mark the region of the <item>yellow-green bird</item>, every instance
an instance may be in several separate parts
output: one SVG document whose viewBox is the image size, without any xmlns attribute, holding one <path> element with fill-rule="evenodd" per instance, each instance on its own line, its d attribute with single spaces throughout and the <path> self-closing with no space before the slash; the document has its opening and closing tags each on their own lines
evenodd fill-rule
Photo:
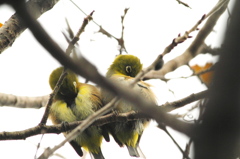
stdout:
<svg viewBox="0 0 240 159">
<path fill-rule="evenodd" d="M 120 147 L 127 146 L 130 156 L 139 157 L 144 156 L 139 147 L 139 142 L 143 132 L 145 128 L 148 124 L 150 120 L 144 119 L 139 120 L 124 122 L 116 122 L 106 125 L 110 134 L 111 134 Z M 109 68 L 107 72 L 106 77 L 111 79 L 117 82 L 117 84 L 121 85 L 124 87 L 128 87 L 131 82 L 134 78 L 142 69 L 142 65 L 138 57 L 131 55 L 118 55 L 113 62 Z M 141 97 L 152 102 L 156 103 L 156 99 L 154 93 L 150 90 L 150 85 L 140 80 L 132 89 L 139 93 Z M 131 111 L 138 111 L 138 109 L 133 105 L 125 100 L 121 99 L 119 103 L 116 106 L 114 110 L 119 113 L 123 113 Z M 103 101 L 105 105 L 114 98 L 110 93 L 103 89 L 102 91 Z"/>
<path fill-rule="evenodd" d="M 103 106 L 102 99 L 99 89 L 92 85 L 84 83 L 80 83 L 78 80 L 77 75 L 72 72 L 73 71 L 68 70 L 67 75 L 64 80 L 59 90 L 51 107 L 50 112 L 50 118 L 54 124 L 59 124 L 65 122 L 81 121 L 85 119 Z M 81 147 L 90 152 L 91 156 L 95 159 L 104 159 L 100 146 L 101 144 L 104 132 L 100 127 L 96 126 L 91 126 L 84 131 L 74 139 L 75 140 L 70 141 L 71 146 L 73 147 L 79 156 L 83 156 L 83 152 Z M 50 88 L 54 89 L 55 86 L 60 76 L 63 71 L 63 67 L 59 67 L 52 72 L 49 79 Z M 69 132 L 64 133 L 66 136 Z"/>
</svg>

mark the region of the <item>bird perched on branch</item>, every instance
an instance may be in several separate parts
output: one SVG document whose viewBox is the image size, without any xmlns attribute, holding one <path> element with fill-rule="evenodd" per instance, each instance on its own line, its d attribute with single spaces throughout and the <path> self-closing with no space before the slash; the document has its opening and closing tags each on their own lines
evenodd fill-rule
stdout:
<svg viewBox="0 0 240 159">
<path fill-rule="evenodd" d="M 144 156 L 139 147 L 139 142 L 143 132 L 145 128 L 148 124 L 150 120 L 144 119 L 137 120 L 125 122 L 117 122 L 111 123 L 106 126 L 109 132 L 113 137 L 120 147 L 127 146 L 130 156 L 139 157 L 144 157 Z M 136 56 L 130 55 L 118 55 L 113 62 L 109 68 L 107 72 L 106 77 L 116 81 L 116 83 L 124 87 L 129 87 L 129 84 L 133 81 L 135 76 L 142 70 L 142 65 L 140 61 Z M 151 102 L 156 103 L 155 94 L 150 90 L 150 85 L 142 81 L 140 81 L 132 87 L 133 91 L 143 98 Z M 121 99 L 114 108 L 114 112 L 120 113 L 124 113 L 128 112 L 133 111 L 137 112 L 138 111 L 137 107 L 126 101 Z M 102 93 L 104 104 L 106 104 L 112 100 L 114 96 L 107 91 L 103 89 Z"/>
<path fill-rule="evenodd" d="M 66 123 L 76 121 L 80 121 L 85 119 L 96 111 L 102 107 L 102 101 L 101 96 L 99 90 L 95 86 L 88 84 L 79 82 L 76 74 L 69 70 L 67 70 L 67 74 L 59 90 L 51 107 L 50 112 L 50 118 L 54 124 Z M 100 146 L 102 141 L 103 135 L 103 131 L 100 127 L 96 126 L 92 126 L 83 131 L 83 132 L 70 142 L 71 145 L 75 150 L 79 156 L 83 156 L 83 152 L 81 147 L 90 152 L 91 156 L 95 159 L 104 159 Z M 52 90 L 56 85 L 58 80 L 64 69 L 63 67 L 59 67 L 52 72 L 49 79 L 49 83 Z M 66 136 L 70 131 L 64 133 Z"/>
</svg>

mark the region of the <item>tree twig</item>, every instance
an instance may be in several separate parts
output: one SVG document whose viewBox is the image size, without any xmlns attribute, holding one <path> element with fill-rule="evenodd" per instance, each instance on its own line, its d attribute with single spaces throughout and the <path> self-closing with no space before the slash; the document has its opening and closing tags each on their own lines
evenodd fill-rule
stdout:
<svg viewBox="0 0 240 159">
<path fill-rule="evenodd" d="M 50 110 L 50 108 L 56 95 L 58 92 L 67 74 L 66 70 L 65 72 L 64 70 L 60 77 L 58 81 L 57 82 L 56 86 L 54 87 L 53 91 L 50 95 L 48 102 L 47 100 L 45 111 L 42 118 L 40 122 L 41 125 L 45 125 L 47 121 Z"/>
<path fill-rule="evenodd" d="M 69 123 L 69 125 L 67 128 L 64 124 L 60 124 L 51 126 L 41 125 L 21 131 L 9 132 L 1 132 L 0 135 L 0 140 L 9 140 L 20 139 L 24 139 L 28 137 L 44 133 L 60 133 L 62 132 L 71 130 L 76 127 L 84 121 L 76 121 L 78 122 L 73 122 Z M 97 126 L 101 126 L 111 122 L 124 122 L 132 120 L 136 120 L 144 118 L 148 118 L 149 117 L 141 113 L 132 112 L 129 112 L 125 113 L 121 113 L 117 114 L 113 113 L 99 117 L 91 124 Z M 186 105 L 193 102 L 203 98 L 207 98 L 208 97 L 208 93 L 207 91 L 203 91 L 203 92 L 196 93 L 195 95 L 191 95 L 180 100 L 158 106 L 158 109 L 162 109 L 167 112 L 177 109 Z M 113 105 L 114 103 L 113 102 L 108 105 Z M 170 107 L 169 109 L 167 108 Z"/>
<path fill-rule="evenodd" d="M 223 12 L 226 10 L 229 0 L 220 0 L 210 12 L 202 17 L 190 30 L 185 32 L 185 34 L 174 39 L 172 43 L 168 46 L 167 46 L 162 54 L 164 54 L 168 53 L 178 44 L 186 40 L 191 32 L 197 30 L 198 25 L 202 23 L 202 21 L 209 17 L 205 24 L 199 32 L 194 40 L 191 45 L 187 48 L 183 54 L 167 62 L 160 70 L 156 71 L 152 71 L 145 75 L 144 79 L 146 80 L 149 79 L 153 79 L 164 78 L 165 74 L 169 72 L 173 71 L 180 66 L 181 66 L 188 63 L 189 61 L 190 60 L 198 54 L 200 53 L 201 47 L 205 39 L 211 32 L 217 21 Z"/>
<path fill-rule="evenodd" d="M 188 104 L 201 99 L 206 98 L 208 97 L 209 93 L 209 91 L 207 90 L 203 91 L 198 93 L 192 94 L 191 95 L 186 97 L 179 100 L 173 101 L 175 102 L 169 102 L 171 103 L 167 102 L 166 104 L 160 105 L 160 106 L 164 111 L 169 112 L 176 109 Z"/>
<path fill-rule="evenodd" d="M 178 3 L 184 5 L 186 7 L 190 8 L 191 10 L 191 8 L 187 3 L 183 2 L 180 0 L 176 0 Z"/>
<path fill-rule="evenodd" d="M 158 127 L 164 131 L 171 139 L 181 152 L 186 159 L 190 159 L 188 155 L 189 154 L 184 153 L 186 152 L 184 151 L 183 150 L 177 142 L 169 132 L 166 127 L 166 125 L 162 123 L 163 124 L 158 125 Z"/>
<path fill-rule="evenodd" d="M 19 12 L 19 14 L 29 27 L 33 34 L 40 43 L 62 64 L 66 66 L 76 73 L 88 79 L 97 84 L 105 89 L 109 90 L 109 92 L 116 96 L 122 97 L 127 101 L 135 105 L 143 112 L 151 118 L 155 119 L 158 122 L 162 122 L 171 127 L 190 136 L 192 135 L 193 131 L 193 124 L 186 123 L 177 119 L 173 116 L 162 111 L 163 110 L 158 110 L 158 106 L 145 100 L 138 96 L 138 94 L 132 92 L 131 88 L 123 88 L 116 85 L 111 81 L 102 76 L 97 70 L 95 66 L 93 65 L 83 57 L 82 57 L 76 62 L 72 60 L 67 56 L 65 54 L 61 49 L 49 36 L 39 24 L 34 20 L 32 18 L 26 9 L 24 4 L 18 2 L 17 0 L 18 5 L 14 4 L 14 8 Z M 88 67 L 88 69 L 84 68 Z"/>
<path fill-rule="evenodd" d="M 55 96 L 59 90 L 63 81 L 67 74 L 67 69 L 64 69 L 64 70 L 61 75 L 53 91 L 50 95 L 50 97 L 47 103 L 47 104 L 44 114 L 40 123 L 41 124 L 46 124 L 49 114 L 50 108 L 53 102 L 53 100 Z M 66 54 L 69 56 L 71 52 L 74 47 L 74 46 L 77 42 L 79 40 L 80 36 L 84 30 L 89 21 L 90 19 L 91 21 L 91 17 L 94 11 L 92 12 L 85 18 L 84 19 L 82 24 L 79 30 L 72 40 L 71 41 L 68 46 L 66 50 Z"/>
<path fill-rule="evenodd" d="M 103 27 L 96 22 L 97 21 L 92 20 L 99 28 L 98 32 L 103 34 L 110 38 L 111 38 L 115 39 L 118 43 L 119 47 L 120 45 L 119 50 L 119 51 L 121 55 L 123 50 L 124 51 L 127 53 L 127 51 L 125 45 L 123 35 L 124 37 L 124 24 L 123 26 L 124 19 L 126 15 L 128 10 L 129 10 L 129 8 L 125 8 L 124 10 L 124 14 L 125 15 L 121 16 L 121 26 L 122 24 L 121 36 L 122 37 L 118 38 L 114 36 L 103 28 Z M 71 0 L 70 0 L 74 6 L 78 8 L 84 15 L 87 15 L 76 3 Z"/>
</svg>

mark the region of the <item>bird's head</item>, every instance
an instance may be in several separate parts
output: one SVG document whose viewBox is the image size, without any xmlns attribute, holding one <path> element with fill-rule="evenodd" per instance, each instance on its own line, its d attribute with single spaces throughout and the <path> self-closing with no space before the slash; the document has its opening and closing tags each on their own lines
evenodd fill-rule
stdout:
<svg viewBox="0 0 240 159">
<path fill-rule="evenodd" d="M 76 74 L 69 70 L 67 70 L 67 74 L 64 80 L 63 81 L 62 85 L 60 87 L 58 94 L 60 96 L 69 97 L 75 97 L 77 94 L 77 87 L 78 79 Z M 49 84 L 52 90 L 53 90 L 57 83 L 64 69 L 63 67 L 60 67 L 52 71 L 49 78 Z"/>
<path fill-rule="evenodd" d="M 126 75 L 126 76 L 135 77 L 142 69 L 142 65 L 139 58 L 135 56 L 131 55 L 118 55 L 113 62 L 109 68 L 106 76 L 109 78 L 110 77 L 115 74 Z"/>
</svg>

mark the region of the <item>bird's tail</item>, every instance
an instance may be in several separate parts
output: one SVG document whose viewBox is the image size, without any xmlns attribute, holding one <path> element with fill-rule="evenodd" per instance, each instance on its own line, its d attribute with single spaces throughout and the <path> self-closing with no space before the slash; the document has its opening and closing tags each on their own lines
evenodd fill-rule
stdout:
<svg viewBox="0 0 240 159">
<path fill-rule="evenodd" d="M 140 157 L 139 153 L 138 152 L 137 148 L 131 147 L 132 146 L 127 146 L 129 153 L 130 156 L 135 157 Z"/>
<path fill-rule="evenodd" d="M 94 159 L 105 159 L 102 153 L 101 148 L 100 151 L 97 153 L 91 153 L 91 158 Z"/>
<path fill-rule="evenodd" d="M 142 157 L 140 158 L 145 159 L 146 158 L 139 146 L 135 147 L 136 148 L 129 146 L 127 146 L 129 153 L 130 156 L 135 157 Z"/>
</svg>

